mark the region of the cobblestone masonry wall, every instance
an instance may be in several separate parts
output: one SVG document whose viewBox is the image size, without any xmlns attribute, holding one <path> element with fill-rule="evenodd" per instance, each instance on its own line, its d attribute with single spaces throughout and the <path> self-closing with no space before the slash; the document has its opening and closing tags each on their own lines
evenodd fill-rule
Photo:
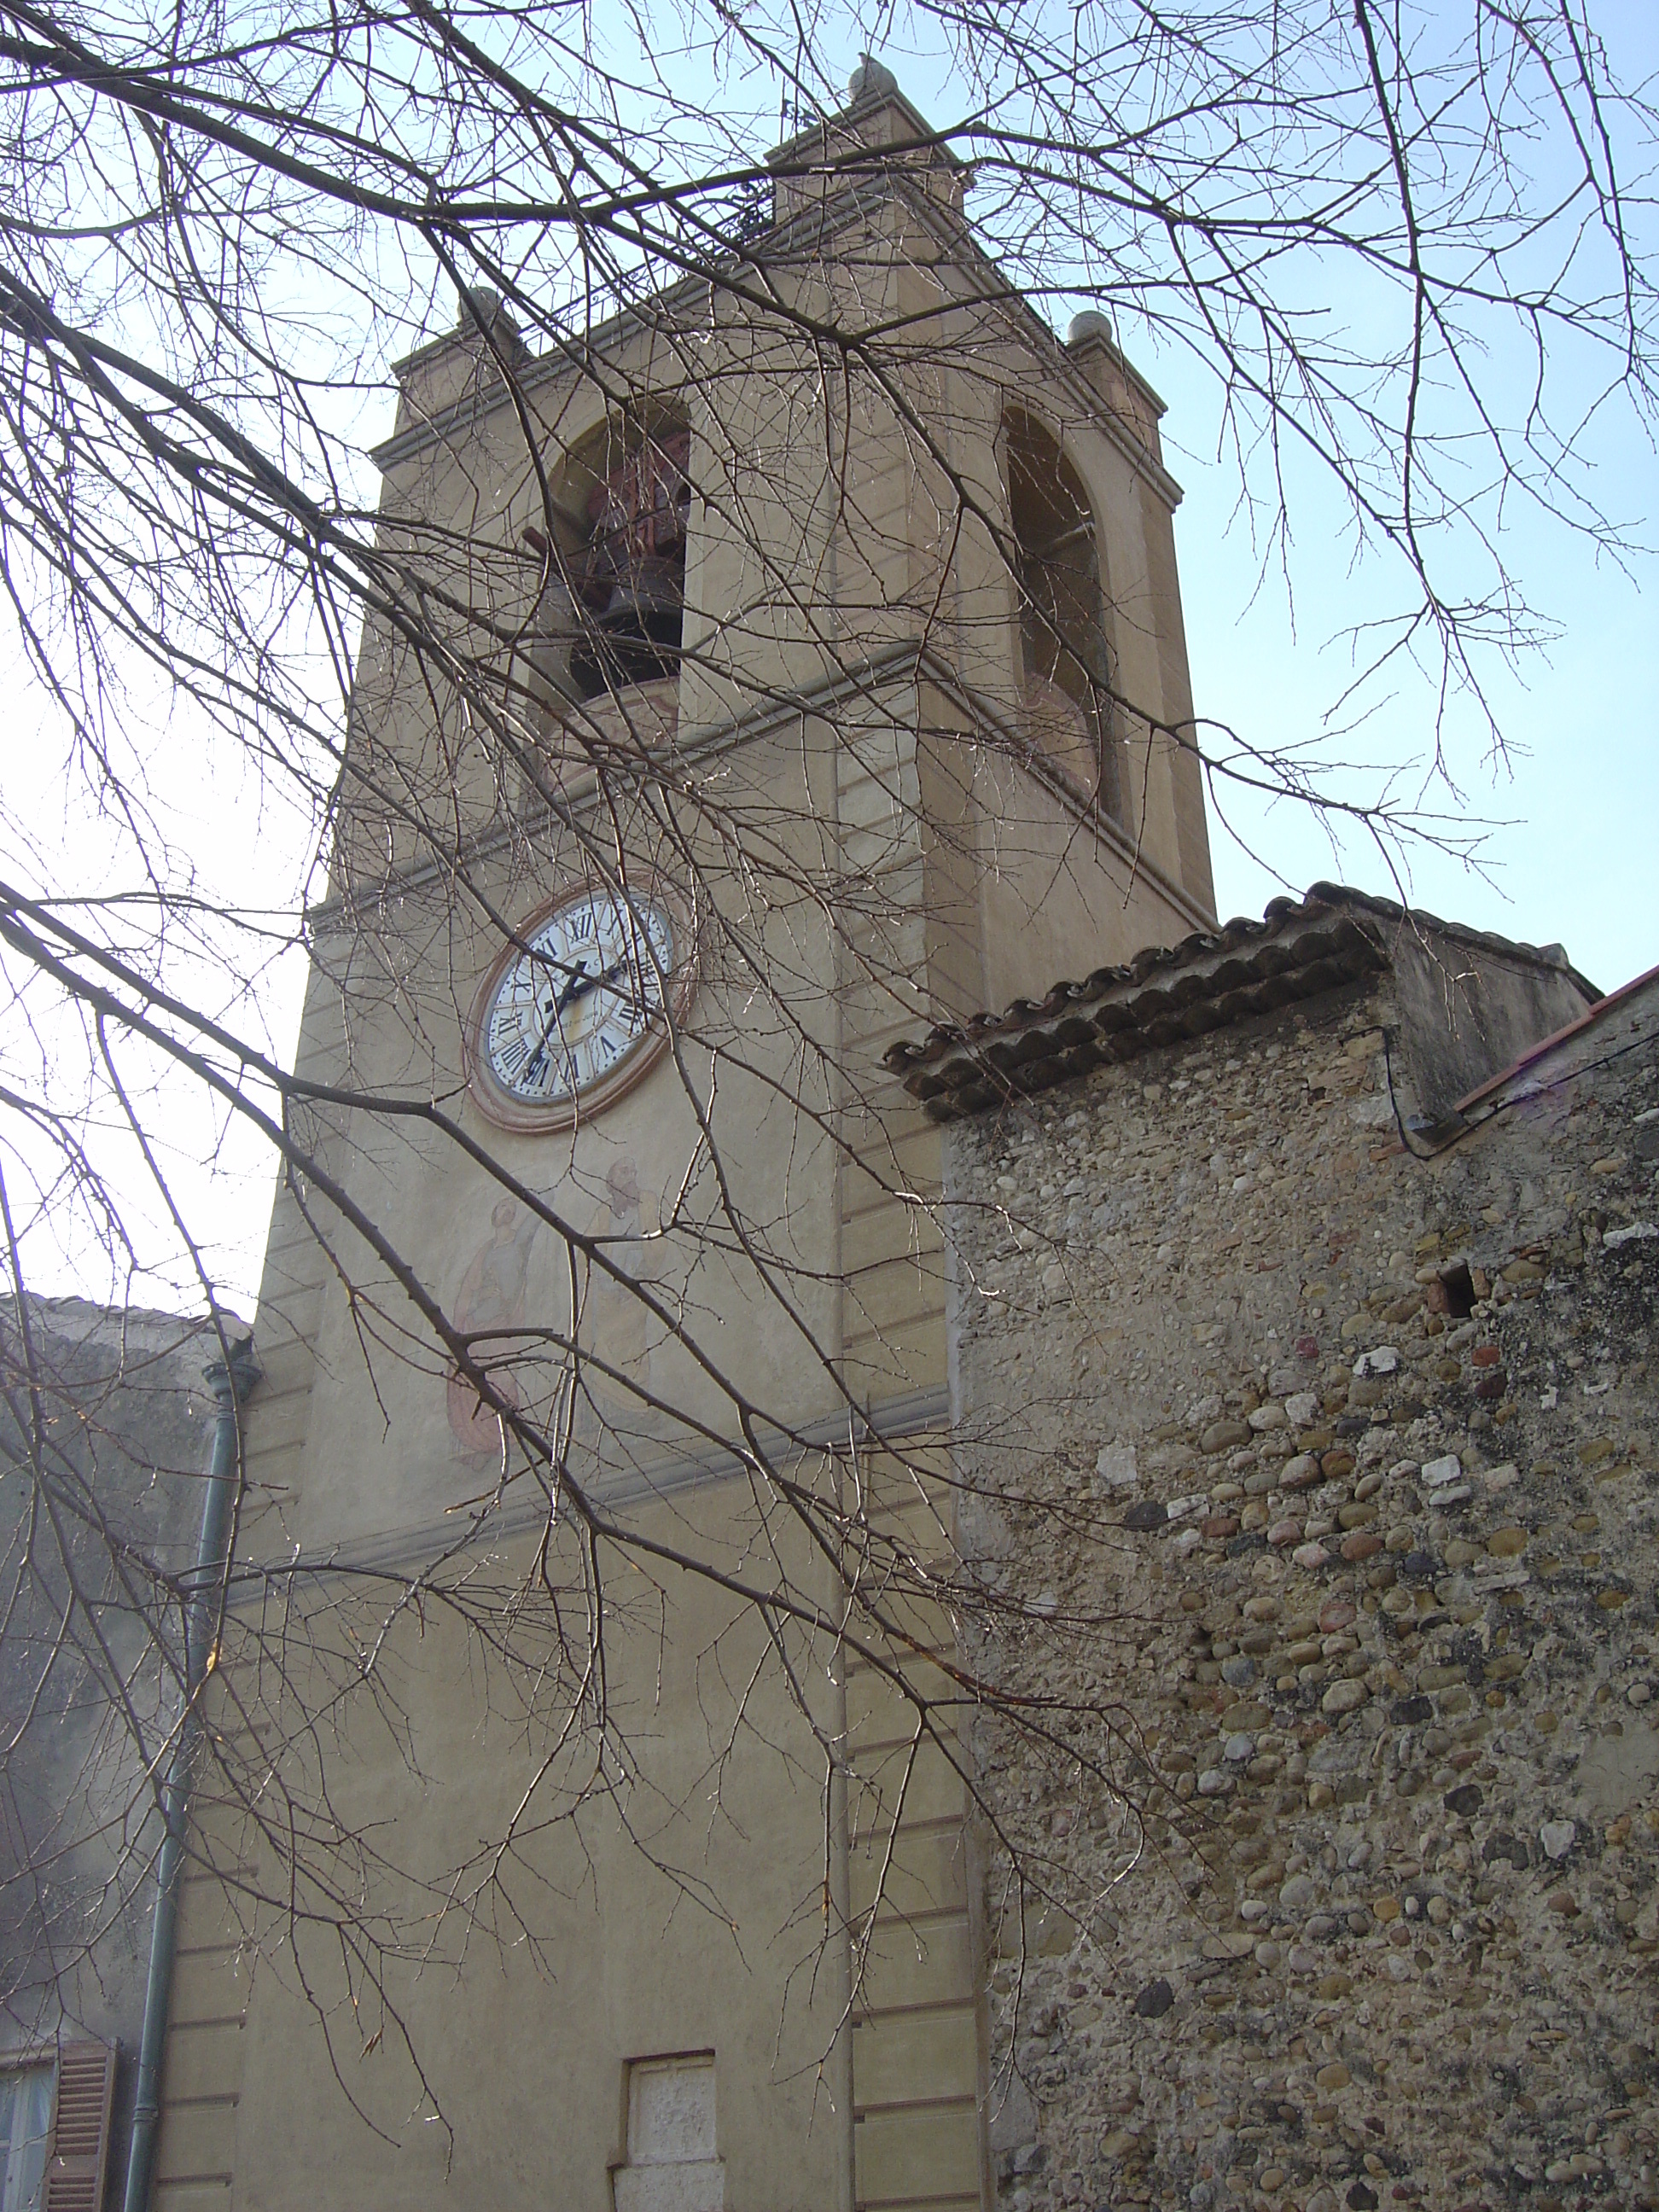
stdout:
<svg viewBox="0 0 1659 2212">
<path fill-rule="evenodd" d="M 1033 1870 L 1022 1902 L 991 1822 L 984 1852 L 992 1960 L 993 2142 L 1001 2212 L 1075 2205 L 1293 2208 L 1659 2205 L 1655 2018 L 1659 1800 L 1654 1533 L 1659 1504 L 1650 1328 L 1658 1255 L 1659 1054 L 1632 1050 L 1424 1162 L 1398 1141 L 1381 1030 L 1393 1018 L 1387 980 L 1112 1071 L 951 1132 L 962 1468 L 996 1501 L 963 1510 L 984 1575 L 1030 1610 L 981 1656 L 1017 1686 L 1100 1708 L 1124 1798 L 983 1730 L 979 1752 L 998 1820 Z"/>
</svg>

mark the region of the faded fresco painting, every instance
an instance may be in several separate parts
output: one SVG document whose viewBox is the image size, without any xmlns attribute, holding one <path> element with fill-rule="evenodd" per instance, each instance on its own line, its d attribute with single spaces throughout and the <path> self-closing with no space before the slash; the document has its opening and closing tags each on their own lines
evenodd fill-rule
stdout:
<svg viewBox="0 0 1659 2212">
<path fill-rule="evenodd" d="M 512 1199 L 501 1198 L 493 1208 L 490 1232 L 471 1256 L 453 1301 L 455 1325 L 463 1332 L 514 1331 L 526 1325 L 531 1253 L 544 1224 L 537 1214 Z M 501 1433 L 494 1411 L 482 1403 L 473 1385 L 459 1374 L 451 1374 L 447 1388 L 448 1417 L 456 1455 L 469 1459 L 499 1455 Z M 516 1408 L 524 1403 L 524 1394 L 510 1364 L 503 1364 L 513 1348 L 505 1342 L 498 1346 L 478 1345 L 475 1352 L 505 1401 Z"/>
<path fill-rule="evenodd" d="M 655 1199 L 642 1191 L 637 1160 L 625 1154 L 611 1163 L 596 1206 L 583 1227 L 599 1244 L 611 1267 L 595 1267 L 579 1255 L 577 1345 L 583 1354 L 572 1433 L 591 1447 L 610 1431 L 644 1436 L 661 1425 L 629 1384 L 655 1395 L 653 1354 L 669 1333 L 634 1292 L 632 1285 L 652 1283 L 661 1273 Z M 553 1427 L 561 1395 L 570 1384 L 570 1363 L 560 1347 L 569 1335 L 569 1276 L 561 1241 L 529 1206 L 503 1197 L 492 1208 L 489 1230 L 469 1256 L 454 1297 L 453 1319 L 463 1332 L 495 1339 L 475 1344 L 475 1353 L 506 1401 Z M 471 1462 L 499 1458 L 501 1433 L 495 1413 L 465 1376 L 452 1373 L 446 1388 L 453 1455 Z M 557 1206 L 569 1204 L 568 1184 L 559 1193 Z"/>
</svg>

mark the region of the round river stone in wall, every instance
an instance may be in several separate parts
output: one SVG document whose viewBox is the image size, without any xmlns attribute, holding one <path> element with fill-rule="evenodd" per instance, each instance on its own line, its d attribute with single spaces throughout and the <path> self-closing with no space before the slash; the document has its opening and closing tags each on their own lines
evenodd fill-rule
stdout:
<svg viewBox="0 0 1659 2212">
<path fill-rule="evenodd" d="M 1233 1419 L 1224 1419 L 1212 1424 L 1204 1431 L 1200 1438 L 1200 1449 L 1206 1455 L 1213 1455 L 1224 1449 L 1249 1443 L 1252 1438 L 1252 1431 L 1247 1422 Z"/>
</svg>

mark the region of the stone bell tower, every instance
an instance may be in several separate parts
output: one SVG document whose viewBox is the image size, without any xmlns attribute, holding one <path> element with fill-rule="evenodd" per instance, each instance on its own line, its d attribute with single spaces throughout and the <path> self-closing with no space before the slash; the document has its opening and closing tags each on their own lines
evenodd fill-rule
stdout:
<svg viewBox="0 0 1659 2212">
<path fill-rule="evenodd" d="M 623 2212 L 721 2203 L 970 2210 L 987 2186 L 977 1912 L 960 1753 L 945 1723 L 915 1724 L 953 1646 L 949 1607 L 908 1594 L 901 1663 L 876 1664 L 871 1623 L 838 1642 L 853 1538 L 947 1575 L 954 1546 L 938 1131 L 883 1065 L 890 1044 L 1211 926 L 1212 895 L 1157 399 L 1093 316 L 1060 341 L 977 244 L 963 208 L 969 175 L 878 64 L 864 63 L 844 108 L 775 150 L 765 203 L 737 210 L 720 264 L 531 347 L 490 295 L 399 366 L 397 424 L 380 453 L 387 611 L 362 641 L 330 901 L 320 912 L 299 1066 L 325 1089 L 274 1217 L 255 1341 L 267 1381 L 249 1411 L 248 1559 L 306 1562 L 313 1607 L 297 1680 L 336 1714 L 328 1747 L 295 1741 L 268 1675 L 247 1682 L 245 1731 L 299 1802 L 378 1842 L 352 1877 L 398 2026 L 351 2068 L 353 2114 L 319 2022 L 360 2017 L 363 1991 L 324 1906 L 283 1922 L 284 1844 L 251 1815 L 203 1814 L 225 1878 L 192 1893 L 169 2057 L 158 2207 L 446 2201 L 444 2115 L 466 2202 Z M 586 1624 L 604 1573 L 604 1723 L 546 1621 L 539 1673 L 513 1641 L 540 1589 Z M 757 1575 L 788 1586 L 787 1634 L 733 1598 Z M 450 1586 L 457 1559 L 477 1563 L 465 1601 L 386 1597 Z M 551 1442 L 526 1460 L 512 1424 Z"/>
</svg>

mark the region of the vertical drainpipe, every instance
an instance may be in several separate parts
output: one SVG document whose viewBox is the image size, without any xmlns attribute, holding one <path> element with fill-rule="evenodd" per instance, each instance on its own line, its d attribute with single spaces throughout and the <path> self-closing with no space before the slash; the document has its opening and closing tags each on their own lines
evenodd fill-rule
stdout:
<svg viewBox="0 0 1659 2212">
<path fill-rule="evenodd" d="M 160 2074 L 168 2019 L 176 1942 L 179 1885 L 186 1832 L 191 1770 L 199 1729 L 198 1695 L 205 1676 L 221 1593 L 228 1565 L 226 1546 L 239 1462 L 239 1409 L 260 1378 L 250 1337 L 230 1344 L 228 1359 L 212 1362 L 204 1371 L 218 1404 L 203 1516 L 185 1612 L 185 1706 L 160 1798 L 166 1828 L 158 1856 L 156 1895 L 123 2212 L 148 2212 L 160 2112 Z"/>
</svg>

